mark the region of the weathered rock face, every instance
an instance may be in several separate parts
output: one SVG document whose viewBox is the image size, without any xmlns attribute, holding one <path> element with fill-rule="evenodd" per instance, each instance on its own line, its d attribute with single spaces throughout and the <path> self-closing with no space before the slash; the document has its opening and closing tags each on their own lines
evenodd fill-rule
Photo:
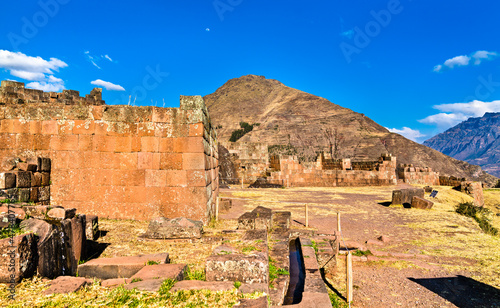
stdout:
<svg viewBox="0 0 500 308">
<path fill-rule="evenodd" d="M 97 240 L 99 236 L 98 217 L 99 216 L 93 215 L 86 215 L 86 238 L 89 240 L 93 240 L 93 241 Z"/>
<path fill-rule="evenodd" d="M 402 205 L 407 204 L 411 204 L 414 196 L 421 197 L 419 198 L 424 198 L 424 190 L 420 188 L 412 188 L 408 189 L 394 190 L 392 196 L 392 204 L 400 204 Z"/>
<path fill-rule="evenodd" d="M 251 255 L 235 254 L 231 253 L 227 254 L 214 254 L 206 259 L 206 277 L 207 281 L 237 281 L 247 283 L 267 283 L 269 280 L 268 273 L 269 267 L 267 255 L 263 253 L 257 252 Z"/>
<path fill-rule="evenodd" d="M 22 222 L 21 226 L 26 230 L 31 231 L 39 235 L 38 246 L 38 263 L 37 270 L 40 276 L 50 278 L 67 275 L 71 276 L 76 274 L 78 261 L 75 257 L 75 253 L 73 247 L 73 241 L 72 224 L 71 220 L 63 220 L 52 224 L 42 220 L 34 219 L 29 219 Z"/>
<path fill-rule="evenodd" d="M 147 232 L 143 236 L 147 238 L 158 239 L 172 239 L 195 238 L 201 238 L 203 230 L 203 223 L 200 221 L 196 221 L 186 218 L 182 217 L 178 218 L 170 219 L 163 217 L 159 217 L 152 220 L 149 225 Z"/>
<path fill-rule="evenodd" d="M 263 229 L 270 230 L 272 225 L 273 213 L 271 209 L 260 206 L 257 206 L 253 211 L 245 213 L 238 218 L 238 229 L 245 230 L 259 229 Z"/>
<path fill-rule="evenodd" d="M 72 245 L 73 255 L 77 265 L 80 260 L 82 260 L 85 258 L 86 248 L 86 216 L 81 214 L 74 217 L 70 220 L 71 222 Z"/>
<path fill-rule="evenodd" d="M 411 206 L 412 208 L 423 209 L 431 209 L 434 203 L 430 201 L 420 197 L 414 196 L 412 199 Z"/>
<path fill-rule="evenodd" d="M 8 238 L 0 240 L 0 283 L 7 283 L 18 282 L 25 278 L 31 277 L 36 272 L 37 256 L 37 235 L 29 233 L 16 236 L 12 238 Z"/>
</svg>

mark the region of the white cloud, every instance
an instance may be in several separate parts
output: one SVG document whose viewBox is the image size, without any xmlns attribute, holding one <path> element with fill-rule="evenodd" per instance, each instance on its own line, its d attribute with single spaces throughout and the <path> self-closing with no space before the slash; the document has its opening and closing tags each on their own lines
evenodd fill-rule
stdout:
<svg viewBox="0 0 500 308">
<path fill-rule="evenodd" d="M 96 68 L 101 69 L 101 68 L 102 67 L 97 64 L 102 60 L 107 60 L 111 62 L 114 62 L 110 56 L 108 54 L 104 55 L 97 55 L 99 56 L 92 55 L 91 56 L 90 51 L 84 51 L 84 53 L 88 61 L 93 64 Z"/>
<path fill-rule="evenodd" d="M 500 100 L 489 102 L 484 102 L 476 100 L 466 103 L 462 103 L 442 104 L 433 106 L 433 108 L 443 112 L 429 116 L 418 121 L 421 123 L 435 125 L 441 130 L 445 130 L 458 124 L 466 120 L 471 117 L 481 117 L 487 112 L 500 112 Z"/>
<path fill-rule="evenodd" d="M 419 138 L 425 137 L 427 135 L 422 134 L 419 130 L 415 130 L 407 127 L 403 127 L 402 129 L 390 128 L 386 128 L 391 132 L 396 133 L 401 135 L 411 140 L 415 141 Z"/>
<path fill-rule="evenodd" d="M 475 65 L 479 65 L 480 64 L 482 59 L 491 60 L 498 56 L 499 55 L 495 52 L 481 51 L 476 51 L 471 57 L 476 60 L 474 62 Z"/>
<path fill-rule="evenodd" d="M 26 84 L 26 88 L 41 90 L 45 92 L 60 92 L 65 89 L 64 88 L 64 83 L 55 83 L 40 81 L 42 82 L 37 81 Z"/>
<path fill-rule="evenodd" d="M 66 63 L 56 58 L 50 58 L 48 61 L 40 57 L 34 57 L 26 55 L 20 52 L 13 52 L 6 50 L 0 50 L 0 67 L 8 71 L 12 75 L 32 82 L 27 84 L 26 87 L 48 91 L 61 91 L 64 87 L 64 83 L 62 79 L 53 76 L 60 68 L 64 68 L 68 66 Z"/>
<path fill-rule="evenodd" d="M 440 72 L 446 69 L 452 69 L 456 67 L 469 65 L 473 59 L 474 65 L 479 65 L 482 60 L 492 60 L 499 55 L 495 52 L 483 51 L 477 51 L 469 55 L 462 55 L 458 56 L 448 59 L 442 64 L 436 65 L 433 70 L 435 72 Z"/>
<path fill-rule="evenodd" d="M 125 91 L 125 90 L 122 86 L 114 84 L 110 82 L 104 81 L 100 79 L 98 79 L 96 80 L 91 82 L 91 84 L 103 87 L 107 90 L 112 91 Z"/>
</svg>

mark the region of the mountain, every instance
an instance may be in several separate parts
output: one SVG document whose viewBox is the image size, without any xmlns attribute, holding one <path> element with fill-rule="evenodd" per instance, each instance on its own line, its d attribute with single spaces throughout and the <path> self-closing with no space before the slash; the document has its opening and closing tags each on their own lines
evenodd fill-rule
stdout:
<svg viewBox="0 0 500 308">
<path fill-rule="evenodd" d="M 268 79 L 262 76 L 249 75 L 231 79 L 213 93 L 204 97 L 208 109 L 212 120 L 217 129 L 219 142 L 228 142 L 233 132 L 241 128 L 240 121 L 253 125 L 253 129 L 236 142 L 257 142 L 266 143 L 272 148 L 292 148 L 300 157 L 311 158 L 316 156 L 316 151 L 334 148 L 332 152 L 336 157 L 348 157 L 354 160 L 377 160 L 381 154 L 387 152 L 397 156 L 398 162 L 424 167 L 430 167 L 444 175 L 470 178 L 491 184 L 496 183 L 496 178 L 482 171 L 480 167 L 457 160 L 425 146 L 409 140 L 388 130 L 364 115 L 332 103 L 326 99 L 288 87 L 276 80 Z"/>
<path fill-rule="evenodd" d="M 483 170 L 500 178 L 500 113 L 485 113 L 483 117 L 471 118 L 424 142 L 425 145 L 430 147 L 454 158 L 466 161 L 472 164 L 481 166 Z"/>
</svg>

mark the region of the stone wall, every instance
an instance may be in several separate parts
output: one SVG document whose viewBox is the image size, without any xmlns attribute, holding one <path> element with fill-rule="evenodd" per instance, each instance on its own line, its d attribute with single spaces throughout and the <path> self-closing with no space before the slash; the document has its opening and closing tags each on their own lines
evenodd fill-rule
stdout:
<svg viewBox="0 0 500 308">
<path fill-rule="evenodd" d="M 24 158 L 5 157 L 1 160 L 0 167 L 0 201 L 8 200 L 11 202 L 25 202 L 43 205 L 48 205 L 50 202 L 50 186 L 51 182 L 50 178 L 51 162 L 49 158 L 34 157 Z"/>
<path fill-rule="evenodd" d="M 388 155 L 383 155 L 378 162 L 351 162 L 352 169 L 342 168 L 324 170 L 322 164 L 317 162 L 300 163 L 296 156 L 284 156 L 280 157 L 280 171 L 275 171 L 271 172 L 270 181 L 271 183 L 275 182 L 279 183 L 283 181 L 287 185 L 294 187 L 304 187 L 311 186 L 324 187 L 347 186 L 387 185 L 393 185 L 397 184 L 396 173 L 396 158 Z M 348 166 L 347 161 L 337 166 Z M 331 163 L 328 168 L 332 167 Z"/>
<path fill-rule="evenodd" d="M 464 178 L 458 178 L 451 176 L 439 176 L 439 185 L 444 186 L 451 186 L 455 187 L 460 186 L 462 182 L 466 181 L 466 179 Z"/>
<path fill-rule="evenodd" d="M 219 144 L 226 150 L 220 151 L 225 153 L 224 157 L 221 160 L 221 180 L 231 184 L 241 183 L 241 178 L 247 184 L 255 182 L 260 177 L 264 176 L 269 165 L 269 156 L 267 144 L 259 143 L 237 142 L 228 142 Z"/>
<path fill-rule="evenodd" d="M 434 172 L 431 168 L 425 167 L 427 168 L 414 167 L 411 163 L 410 165 L 404 164 L 400 164 L 397 169 L 398 179 L 404 180 L 402 181 L 409 184 L 435 185 L 440 185 L 440 177 L 438 172 Z"/>
<path fill-rule="evenodd" d="M 200 96 L 181 96 L 180 108 L 163 108 L 101 105 L 100 95 L 97 105 L 90 104 L 91 99 L 83 101 L 73 100 L 74 104 L 58 102 L 26 100 L 22 103 L 13 103 L 11 98 L 6 99 L 4 94 L 0 99 L 0 151 L 0 157 L 23 156 L 29 154 L 52 158 L 51 203 L 102 217 L 147 220 L 157 216 L 163 216 L 171 218 L 181 216 L 206 222 L 214 215 L 215 197 L 218 193 L 218 155 L 216 135 L 203 100 Z M 1 93 L 12 93 L 10 83 L 2 82 Z"/>
</svg>

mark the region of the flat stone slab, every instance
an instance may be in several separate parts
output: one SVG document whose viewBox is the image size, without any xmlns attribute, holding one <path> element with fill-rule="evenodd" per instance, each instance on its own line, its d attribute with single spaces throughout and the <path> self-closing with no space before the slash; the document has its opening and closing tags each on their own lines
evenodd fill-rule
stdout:
<svg viewBox="0 0 500 308">
<path fill-rule="evenodd" d="M 163 282 L 163 280 L 157 279 L 149 279 L 151 280 L 146 280 L 132 283 L 125 285 L 124 288 L 128 290 L 136 289 L 141 291 L 158 292 Z"/>
<path fill-rule="evenodd" d="M 203 231 L 203 224 L 201 221 L 197 221 L 182 217 L 171 219 L 163 217 L 159 217 L 152 220 L 149 225 L 148 229 L 142 237 L 153 239 L 182 239 L 201 238 Z"/>
<path fill-rule="evenodd" d="M 239 303 L 234 305 L 233 307 L 246 308 L 265 308 L 269 307 L 267 298 L 268 297 L 264 296 L 256 299 L 241 299 Z"/>
<path fill-rule="evenodd" d="M 78 272 L 81 277 L 95 277 L 102 280 L 114 278 L 130 278 L 140 270 L 145 267 L 148 261 L 160 262 L 162 265 L 170 262 L 168 253 L 158 253 L 160 254 L 143 255 L 126 257 L 102 258 L 91 260 L 78 266 Z"/>
<path fill-rule="evenodd" d="M 273 211 L 271 209 L 260 206 L 257 206 L 253 211 L 245 213 L 238 218 L 238 229 L 242 230 L 265 229 L 270 230 L 272 226 Z"/>
<path fill-rule="evenodd" d="M 250 255 L 236 254 L 216 255 L 212 255 L 206 259 L 206 263 L 205 267 L 206 271 L 206 277 L 207 281 L 239 281 L 243 283 L 268 283 L 268 258 L 266 253 L 257 252 Z"/>
<path fill-rule="evenodd" d="M 234 283 L 229 281 L 210 281 L 188 280 L 178 281 L 170 291 L 175 292 L 182 290 L 207 290 L 216 291 L 228 291 L 234 289 Z"/>
<path fill-rule="evenodd" d="M 152 279 L 158 279 L 162 280 L 169 279 L 174 279 L 180 281 L 184 279 L 184 275 L 187 268 L 186 264 L 159 264 L 157 265 L 148 265 L 144 267 L 131 277 L 132 280 L 137 279 L 147 280 Z"/>
<path fill-rule="evenodd" d="M 262 292 L 268 294 L 269 294 L 269 289 L 268 284 L 264 283 L 260 283 L 248 284 L 244 283 L 239 287 L 238 292 L 244 294 L 250 294 L 256 292 Z"/>
<path fill-rule="evenodd" d="M 58 293 L 68 293 L 75 292 L 79 290 L 83 287 L 94 282 L 90 279 L 87 279 L 82 277 L 64 276 L 59 276 L 50 283 L 50 288 L 46 290 L 42 293 L 46 295 Z"/>
<path fill-rule="evenodd" d="M 113 287 L 127 284 L 131 282 L 131 279 L 129 278 L 115 278 L 111 279 L 101 280 L 101 286 L 104 287 Z"/>
</svg>

